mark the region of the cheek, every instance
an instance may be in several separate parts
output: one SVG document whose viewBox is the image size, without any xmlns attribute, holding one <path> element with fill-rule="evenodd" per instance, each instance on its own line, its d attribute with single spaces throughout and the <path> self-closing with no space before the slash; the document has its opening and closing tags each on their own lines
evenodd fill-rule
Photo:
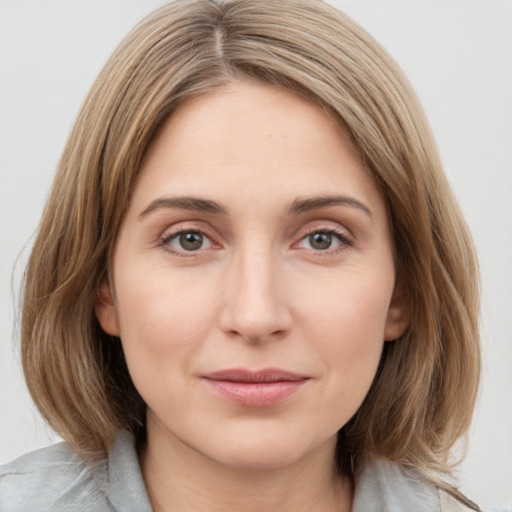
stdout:
<svg viewBox="0 0 512 512">
<path fill-rule="evenodd" d="M 353 414 L 359 406 L 367 392 L 374 378 L 382 352 L 388 307 L 392 288 L 388 280 L 379 280 L 367 274 L 363 279 L 360 275 L 345 275 L 340 285 L 326 287 L 320 292 L 310 293 L 304 303 L 302 319 L 304 329 L 308 330 L 315 355 L 321 359 L 320 363 L 327 377 L 327 392 L 336 397 L 336 402 L 345 407 L 349 402 Z"/>
<path fill-rule="evenodd" d="M 341 345 L 349 347 L 355 344 L 354 348 L 361 344 L 381 343 L 384 339 L 384 334 L 389 305 L 393 288 L 393 280 L 379 273 L 353 271 L 351 272 L 340 272 L 338 276 L 331 277 L 320 282 L 313 286 L 307 282 L 307 294 L 296 291 L 295 295 L 301 298 L 296 305 L 297 310 L 296 319 L 302 318 L 321 339 L 326 335 L 328 339 L 337 338 Z"/>
<path fill-rule="evenodd" d="M 130 372 L 134 381 L 147 378 L 148 374 L 155 375 L 159 373 L 166 374 L 165 379 L 178 374 L 168 370 L 187 363 L 194 355 L 211 330 L 214 319 L 214 302 L 211 296 L 211 287 L 202 287 L 193 282 L 175 275 L 166 277 L 166 271 L 145 272 L 141 277 L 126 271 L 124 275 L 130 275 L 130 279 L 124 279 L 116 290 L 116 294 L 120 299 L 117 305 L 123 347 Z"/>
</svg>

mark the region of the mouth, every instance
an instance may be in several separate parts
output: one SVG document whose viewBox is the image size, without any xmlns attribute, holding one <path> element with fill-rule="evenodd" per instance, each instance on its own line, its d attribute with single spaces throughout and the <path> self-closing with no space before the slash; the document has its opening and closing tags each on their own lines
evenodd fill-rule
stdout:
<svg viewBox="0 0 512 512">
<path fill-rule="evenodd" d="M 280 403 L 297 392 L 310 380 L 308 376 L 274 368 L 264 369 L 265 370 L 253 371 L 242 369 L 229 369 L 211 373 L 202 376 L 203 379 L 212 390 L 223 398 L 245 407 L 269 407 Z"/>
</svg>

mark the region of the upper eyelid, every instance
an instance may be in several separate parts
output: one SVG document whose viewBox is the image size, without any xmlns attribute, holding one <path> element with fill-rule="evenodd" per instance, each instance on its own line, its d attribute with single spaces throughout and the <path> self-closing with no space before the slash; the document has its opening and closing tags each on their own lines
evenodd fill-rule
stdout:
<svg viewBox="0 0 512 512">
<path fill-rule="evenodd" d="M 195 220 L 188 220 L 186 221 L 181 221 L 177 223 L 167 227 L 161 231 L 161 233 L 158 238 L 160 239 L 164 238 L 172 237 L 184 232 L 197 232 L 202 234 L 210 238 L 214 237 L 212 230 L 204 227 L 203 222 Z M 202 226 L 197 225 L 198 223 Z"/>
<path fill-rule="evenodd" d="M 333 234 L 338 237 L 342 245 L 347 246 L 352 246 L 354 242 L 353 238 L 345 232 L 341 232 L 333 229 L 325 230 L 320 229 L 316 229 L 307 233 L 299 238 L 294 244 L 295 245 L 299 244 L 312 234 L 317 233 L 326 233 Z M 321 252 L 329 252 L 330 249 Z"/>
<path fill-rule="evenodd" d="M 354 240 L 354 236 L 351 230 L 340 224 L 339 222 L 333 221 L 323 220 L 325 221 L 317 221 L 317 224 L 308 227 L 309 222 L 305 227 L 300 228 L 296 231 L 295 238 L 301 239 L 304 237 L 316 232 L 331 232 L 337 234 L 346 238 L 350 240 Z"/>
<path fill-rule="evenodd" d="M 342 234 L 346 234 L 348 236 L 346 237 L 351 236 L 349 231 L 345 229 L 342 228 L 338 229 L 334 227 L 317 227 L 306 230 L 302 235 L 306 236 L 310 234 L 319 232 L 334 233 L 342 235 Z"/>
</svg>

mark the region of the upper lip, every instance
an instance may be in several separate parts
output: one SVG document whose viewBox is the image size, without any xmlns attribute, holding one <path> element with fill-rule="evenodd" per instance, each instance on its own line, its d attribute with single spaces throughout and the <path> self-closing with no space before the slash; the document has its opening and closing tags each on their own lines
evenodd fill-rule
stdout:
<svg viewBox="0 0 512 512">
<path fill-rule="evenodd" d="M 299 381 L 308 379 L 308 376 L 277 368 L 270 368 L 254 371 L 245 369 L 235 368 L 213 372 L 203 375 L 203 377 L 210 380 L 247 383 L 266 383 L 288 381 Z"/>
</svg>

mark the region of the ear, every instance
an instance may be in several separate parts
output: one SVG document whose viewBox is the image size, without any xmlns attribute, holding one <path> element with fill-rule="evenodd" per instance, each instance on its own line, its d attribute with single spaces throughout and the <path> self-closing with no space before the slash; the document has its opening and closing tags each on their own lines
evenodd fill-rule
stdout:
<svg viewBox="0 0 512 512">
<path fill-rule="evenodd" d="M 101 284 L 94 303 L 95 314 L 101 326 L 106 333 L 115 336 L 120 336 L 120 328 L 117 314 L 114 307 L 113 295 L 111 291 L 110 284 L 106 278 Z"/>
<path fill-rule="evenodd" d="M 404 334 L 404 333 L 409 326 L 411 321 L 411 316 L 410 301 L 409 301 L 404 287 L 402 281 L 397 279 L 393 292 L 386 321 L 384 341 L 394 341 Z"/>
</svg>

